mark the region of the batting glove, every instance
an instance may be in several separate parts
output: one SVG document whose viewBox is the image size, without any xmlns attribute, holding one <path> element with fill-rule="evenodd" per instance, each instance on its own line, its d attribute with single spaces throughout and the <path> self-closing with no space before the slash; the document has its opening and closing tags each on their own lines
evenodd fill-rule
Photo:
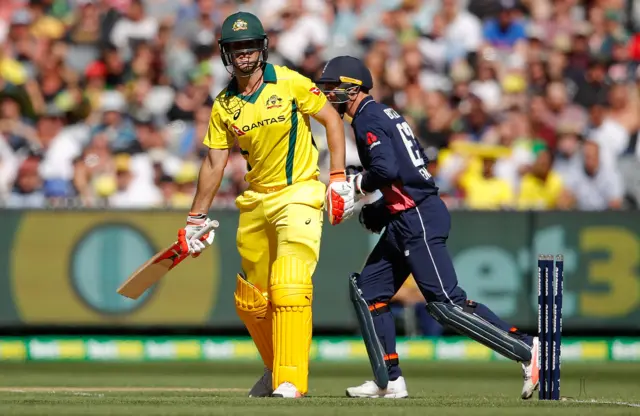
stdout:
<svg viewBox="0 0 640 416">
<path fill-rule="evenodd" d="M 354 191 L 351 183 L 347 181 L 344 171 L 338 171 L 330 173 L 330 182 L 327 189 L 325 205 L 328 213 L 330 223 L 335 226 L 353 215 L 355 204 L 354 195 Z"/>
<path fill-rule="evenodd" d="M 204 214 L 200 214 L 190 213 L 187 219 L 187 224 L 184 229 L 181 229 L 178 234 L 178 239 L 182 253 L 190 253 L 194 257 L 198 257 L 203 250 L 212 244 L 215 236 L 215 232 L 211 231 L 203 236 L 199 239 L 195 238 L 195 234 L 210 223 L 212 221 Z"/>
</svg>

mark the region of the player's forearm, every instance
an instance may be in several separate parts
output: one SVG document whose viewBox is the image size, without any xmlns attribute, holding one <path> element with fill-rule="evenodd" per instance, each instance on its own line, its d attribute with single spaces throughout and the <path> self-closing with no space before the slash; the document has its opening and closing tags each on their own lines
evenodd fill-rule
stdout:
<svg viewBox="0 0 640 416">
<path fill-rule="evenodd" d="M 196 192 L 191 209 L 190 213 L 206 214 L 209 210 L 222 181 L 224 173 L 224 169 L 228 158 L 228 150 L 216 150 L 208 152 L 210 153 L 204 160 L 200 169 Z"/>
<path fill-rule="evenodd" d="M 346 161 L 345 138 L 342 120 L 336 112 L 336 117 L 329 117 L 325 125 L 327 136 L 327 141 L 330 157 L 330 172 L 345 171 Z"/>
<path fill-rule="evenodd" d="M 378 189 L 388 186 L 398 179 L 399 174 L 398 169 L 395 162 L 388 162 L 372 164 L 368 171 L 364 172 L 361 184 L 362 191 L 369 193 L 373 192 Z"/>
</svg>

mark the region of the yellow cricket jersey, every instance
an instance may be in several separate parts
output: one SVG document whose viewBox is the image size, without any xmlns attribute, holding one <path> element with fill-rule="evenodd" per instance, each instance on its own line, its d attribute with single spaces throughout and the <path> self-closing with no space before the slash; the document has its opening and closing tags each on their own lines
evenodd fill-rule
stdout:
<svg viewBox="0 0 640 416">
<path fill-rule="evenodd" d="M 319 175 L 318 160 L 318 151 L 312 137 L 309 116 L 318 113 L 328 100 L 311 80 L 287 68 L 266 63 L 263 76 L 263 84 L 249 97 L 238 93 L 235 79 L 216 97 L 212 110 L 208 131 L 204 140 L 205 145 L 214 149 L 225 149 L 233 147 L 236 140 L 247 162 L 249 171 L 245 177 L 246 182 L 263 187 L 279 187 L 315 178 Z"/>
<path fill-rule="evenodd" d="M 529 173 L 524 175 L 521 181 L 520 187 L 520 191 L 518 199 L 518 208 L 524 210 L 549 209 L 555 208 L 562 192 L 563 186 L 561 177 L 556 173 L 551 171 L 545 182 Z"/>
<path fill-rule="evenodd" d="M 485 178 L 479 175 L 471 175 L 463 179 L 461 184 L 465 192 L 465 202 L 467 207 L 471 209 L 482 210 L 496 210 L 514 205 L 514 196 L 510 185 L 507 181 L 497 178 Z"/>
</svg>

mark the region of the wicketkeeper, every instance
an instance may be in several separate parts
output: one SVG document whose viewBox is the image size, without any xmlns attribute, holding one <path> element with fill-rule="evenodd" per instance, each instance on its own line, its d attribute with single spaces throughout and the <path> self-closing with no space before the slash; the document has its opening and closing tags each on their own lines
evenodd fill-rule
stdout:
<svg viewBox="0 0 640 416">
<path fill-rule="evenodd" d="M 250 187 L 235 200 L 240 213 L 237 234 L 237 245 L 242 261 L 242 272 L 238 274 L 235 295 L 236 310 L 256 345 L 266 368 L 264 375 L 250 391 L 249 396 L 301 397 L 308 391 L 308 365 L 312 331 L 312 275 L 318 262 L 323 220 L 323 207 L 327 207 L 330 223 L 337 224 L 352 214 L 354 205 L 353 191 L 345 176 L 345 141 L 342 119 L 312 81 L 289 69 L 267 63 L 268 51 L 268 38 L 259 19 L 250 13 L 240 12 L 228 17 L 223 23 L 219 44 L 223 64 L 231 68 L 232 78 L 228 86 L 216 97 L 204 143 L 209 149 L 200 171 L 197 190 L 185 229 L 190 251 L 196 255 L 210 243 L 191 238 L 196 231 L 209 221 L 207 214 L 221 182 L 231 148 L 237 143 L 247 162 L 248 172 L 245 177 Z M 330 183 L 328 188 L 318 180 L 318 151 L 310 131 L 310 115 L 325 126 L 331 159 Z"/>
<path fill-rule="evenodd" d="M 368 93 L 373 86 L 371 74 L 361 61 L 353 57 L 341 56 L 329 61 L 317 83 L 341 114 L 347 114 L 352 120 L 358 152 L 364 171 L 349 176 L 358 197 L 380 190 L 383 196 L 375 202 L 364 206 L 359 219 L 369 231 L 383 234 L 369 257 L 361 273 L 352 275 L 350 281 L 351 293 L 376 379 L 346 390 L 349 397 L 379 397 L 400 398 L 408 396 L 396 349 L 396 331 L 388 303 L 411 272 L 426 300 L 429 313 L 440 323 L 468 336 L 510 359 L 522 363 L 524 382 L 521 398 L 529 399 L 538 385 L 537 358 L 537 339 L 522 333 L 498 317 L 486 306 L 468 299 L 464 290 L 460 287 L 446 244 L 450 228 L 450 215 L 427 168 L 428 161 L 411 128 L 402 116 L 392 109 L 376 102 Z"/>
</svg>

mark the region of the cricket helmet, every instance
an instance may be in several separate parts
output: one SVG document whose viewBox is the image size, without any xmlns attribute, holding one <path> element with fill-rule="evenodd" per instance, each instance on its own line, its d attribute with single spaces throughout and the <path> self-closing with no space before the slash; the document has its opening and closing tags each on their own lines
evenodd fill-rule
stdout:
<svg viewBox="0 0 640 416">
<path fill-rule="evenodd" d="M 221 35 L 218 42 L 223 62 L 226 67 L 233 63 L 233 53 L 260 51 L 261 57 L 258 62 L 261 63 L 266 61 L 268 57 L 268 37 L 259 18 L 253 14 L 246 12 L 237 12 L 227 17 L 222 24 Z M 241 41 L 255 41 L 255 47 L 245 48 L 241 50 L 232 50 L 230 46 L 235 42 Z"/>
<path fill-rule="evenodd" d="M 371 73 L 364 63 L 360 60 L 354 57 L 348 56 L 338 56 L 327 62 L 320 77 L 316 83 L 332 104 L 337 104 L 339 113 L 343 115 L 346 109 L 348 102 L 354 100 L 358 92 L 368 93 L 373 86 L 373 81 Z"/>
</svg>

